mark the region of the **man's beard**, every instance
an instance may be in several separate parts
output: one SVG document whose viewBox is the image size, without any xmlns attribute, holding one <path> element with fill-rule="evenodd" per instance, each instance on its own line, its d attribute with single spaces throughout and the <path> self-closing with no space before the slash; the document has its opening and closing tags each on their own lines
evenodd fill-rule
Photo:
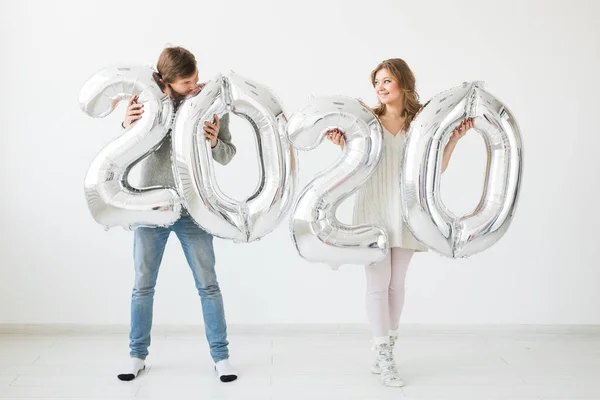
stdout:
<svg viewBox="0 0 600 400">
<path fill-rule="evenodd" d="M 187 93 L 186 95 L 179 94 L 181 93 L 175 92 L 171 87 L 171 95 L 172 99 L 175 104 L 179 104 L 184 101 L 187 97 Z"/>
</svg>

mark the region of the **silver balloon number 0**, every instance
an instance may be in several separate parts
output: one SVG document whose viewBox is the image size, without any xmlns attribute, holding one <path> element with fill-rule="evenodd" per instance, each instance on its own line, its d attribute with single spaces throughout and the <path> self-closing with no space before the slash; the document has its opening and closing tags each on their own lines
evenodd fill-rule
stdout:
<svg viewBox="0 0 600 400">
<path fill-rule="evenodd" d="M 297 158 L 284 137 L 285 116 L 280 103 L 270 91 L 262 85 L 244 78 L 234 73 L 224 76 L 219 76 L 207 84 L 200 94 L 185 101 L 176 118 L 173 137 L 176 182 L 187 209 L 197 223 L 216 236 L 240 242 L 250 242 L 258 239 L 272 231 L 286 214 L 291 204 L 295 192 L 297 171 L 296 162 Z M 216 180 L 210 142 L 204 139 L 202 128 L 204 120 L 212 120 L 213 114 L 222 115 L 229 112 L 249 121 L 255 132 L 259 163 L 259 182 L 254 192 L 245 201 L 237 201 L 222 193 Z"/>
<path fill-rule="evenodd" d="M 439 94 L 430 100 L 412 122 L 403 159 L 401 188 L 404 216 L 409 228 L 417 239 L 433 250 L 445 256 L 455 258 L 466 257 L 489 248 L 503 236 L 509 226 L 515 211 L 522 178 L 522 144 L 520 131 L 514 117 L 505 105 L 484 89 L 481 81 L 464 84 Z M 440 186 L 442 158 L 443 150 L 454 128 L 465 118 L 474 118 L 474 128 L 484 139 L 488 154 L 488 161 L 483 193 L 480 203 L 470 215 L 455 217 L 444 205 L 441 199 Z"/>
<path fill-rule="evenodd" d="M 158 148 L 165 138 L 171 125 L 173 116 L 173 107 L 171 101 L 159 88 L 153 78 L 151 68 L 138 66 L 108 67 L 97 73 L 85 83 L 80 92 L 79 103 L 84 112 L 93 117 L 104 117 L 110 114 L 120 101 L 138 95 L 138 101 L 144 104 L 144 112 L 141 119 L 127 129 L 125 133 L 106 146 L 93 160 L 85 178 L 85 194 L 91 214 L 96 221 L 107 228 L 119 225 L 126 229 L 134 229 L 140 226 L 169 226 L 176 222 L 182 212 L 178 192 L 172 188 L 134 189 L 127 181 L 128 173 L 135 163 Z"/>
<path fill-rule="evenodd" d="M 300 256 L 311 262 L 325 262 L 335 269 L 344 264 L 369 264 L 384 258 L 388 250 L 387 233 L 380 227 L 369 225 L 350 226 L 340 223 L 335 216 L 338 206 L 364 183 L 375 170 L 380 159 L 382 148 L 382 128 L 377 118 L 364 104 L 353 98 L 336 96 L 313 99 L 307 107 L 291 115 L 287 128 L 288 139 L 297 149 L 308 150 L 316 148 L 322 141 L 327 131 L 336 128 L 345 133 L 346 144 L 342 153 L 333 166 L 316 177 L 302 190 L 292 212 L 290 227 L 293 241 Z"/>
</svg>

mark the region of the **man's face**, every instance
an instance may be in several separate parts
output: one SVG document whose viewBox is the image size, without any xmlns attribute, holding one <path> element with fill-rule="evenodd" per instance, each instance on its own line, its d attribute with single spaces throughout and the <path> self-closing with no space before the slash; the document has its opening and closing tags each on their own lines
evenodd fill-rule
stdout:
<svg viewBox="0 0 600 400">
<path fill-rule="evenodd" d="M 198 78 L 198 70 L 194 74 L 188 77 L 184 78 L 180 78 L 176 79 L 173 83 L 169 84 L 172 89 L 176 92 L 176 94 L 182 97 L 185 97 L 192 93 L 197 86 Z"/>
</svg>

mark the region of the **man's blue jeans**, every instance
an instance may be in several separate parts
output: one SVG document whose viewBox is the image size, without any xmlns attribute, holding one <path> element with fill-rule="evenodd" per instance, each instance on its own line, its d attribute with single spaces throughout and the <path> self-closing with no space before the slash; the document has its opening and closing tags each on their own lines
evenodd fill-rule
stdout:
<svg viewBox="0 0 600 400">
<path fill-rule="evenodd" d="M 189 215 L 184 215 L 172 226 L 165 228 L 136 228 L 134 236 L 134 255 L 135 279 L 131 302 L 130 356 L 145 359 L 151 342 L 151 330 L 153 314 L 153 304 L 156 282 L 160 265 L 168 238 L 172 230 L 176 234 L 181 244 L 194 278 L 196 287 L 201 300 L 206 335 L 210 348 L 211 357 L 216 362 L 229 358 L 226 322 L 222 297 L 215 271 L 215 260 L 213 246 L 213 236 L 195 224 Z"/>
</svg>

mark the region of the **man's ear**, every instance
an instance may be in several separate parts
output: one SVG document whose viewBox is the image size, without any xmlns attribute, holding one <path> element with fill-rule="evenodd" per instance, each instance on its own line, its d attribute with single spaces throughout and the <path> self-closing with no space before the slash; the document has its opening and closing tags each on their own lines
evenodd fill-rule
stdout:
<svg viewBox="0 0 600 400">
<path fill-rule="evenodd" d="M 165 83 L 161 78 L 161 82 L 163 86 L 162 91 L 166 94 L 173 98 L 173 94 L 174 92 L 171 87 L 168 83 Z"/>
<path fill-rule="evenodd" d="M 164 88 L 164 82 L 160 74 L 156 72 L 153 72 L 153 78 L 161 90 L 165 89 Z"/>
<path fill-rule="evenodd" d="M 170 96 L 172 95 L 172 90 L 169 84 L 165 83 L 163 79 L 159 73 L 153 72 L 153 77 L 155 81 L 163 93 L 164 93 Z"/>
</svg>

